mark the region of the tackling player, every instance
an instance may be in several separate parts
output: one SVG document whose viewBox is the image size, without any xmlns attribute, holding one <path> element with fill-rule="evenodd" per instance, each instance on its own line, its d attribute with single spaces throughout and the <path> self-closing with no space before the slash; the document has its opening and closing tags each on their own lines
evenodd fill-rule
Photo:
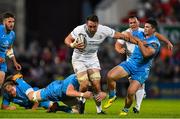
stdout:
<svg viewBox="0 0 180 119">
<path fill-rule="evenodd" d="M 115 46 L 116 51 L 121 54 L 126 54 L 127 56 L 126 60 L 128 60 L 134 50 L 135 46 L 136 45 L 129 42 L 128 42 L 120 39 L 116 41 Z M 130 16 L 129 19 L 129 27 L 131 27 L 124 31 L 127 32 L 129 32 L 134 36 L 138 37 L 138 34 L 145 31 L 144 30 L 144 29 L 139 27 L 139 22 L 137 18 L 138 17 L 132 16 Z M 139 113 L 141 105 L 145 92 L 145 84 L 143 84 L 138 90 L 135 95 L 136 102 L 136 106 L 134 107 L 133 108 L 134 113 Z M 156 32 L 153 34 L 161 41 L 165 42 L 170 50 L 172 50 L 173 46 L 170 41 L 160 34 Z M 110 92 L 109 96 L 109 100 L 105 103 L 104 108 L 106 108 L 110 107 L 115 100 L 116 99 L 116 95 L 115 91 L 111 92 Z"/>
<path fill-rule="evenodd" d="M 115 88 L 116 84 L 115 80 L 116 81 L 122 78 L 127 76 L 131 76 L 132 81 L 131 79 L 128 89 L 124 107 L 120 113 L 120 116 L 127 115 L 130 107 L 131 107 L 133 100 L 133 96 L 142 85 L 148 77 L 150 69 L 154 56 L 158 53 L 160 48 L 160 44 L 157 37 L 154 34 L 157 26 L 157 22 L 155 20 L 151 19 L 150 19 L 146 21 L 144 28 L 144 32 L 140 32 L 136 35 L 138 35 L 138 39 L 137 37 L 133 37 L 130 33 L 126 33 L 126 38 L 129 37 L 129 41 L 135 43 L 135 48 L 132 54 L 128 60 L 123 62 L 112 69 L 108 72 L 108 86 L 111 93 L 114 93 Z"/>
<path fill-rule="evenodd" d="M 58 80 L 54 81 L 47 86 L 47 87 L 40 90 L 34 92 L 32 96 L 31 94 L 31 100 L 35 101 L 43 101 L 47 100 L 56 101 L 61 101 L 65 104 L 71 107 L 72 107 L 74 113 L 80 112 L 80 110 L 77 104 L 78 104 L 78 98 L 76 97 L 82 97 L 88 99 L 93 97 L 92 92 L 88 91 L 87 91 L 83 93 L 79 91 L 79 84 L 75 75 L 76 74 L 73 74 L 69 76 L 65 79 L 63 80 Z M 99 101 L 103 100 L 106 96 L 106 93 L 103 93 L 103 98 L 99 96 L 96 97 L 96 100 Z"/>
</svg>

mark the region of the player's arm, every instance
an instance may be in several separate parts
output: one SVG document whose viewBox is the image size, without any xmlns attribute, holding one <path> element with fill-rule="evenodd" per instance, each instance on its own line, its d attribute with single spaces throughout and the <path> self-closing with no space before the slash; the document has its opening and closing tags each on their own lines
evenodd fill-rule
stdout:
<svg viewBox="0 0 180 119">
<path fill-rule="evenodd" d="M 163 43 L 167 43 L 166 44 L 168 48 L 168 49 L 172 50 L 173 46 L 171 42 L 164 36 L 161 34 L 157 32 L 154 33 L 154 34 L 159 40 L 165 42 Z"/>
<path fill-rule="evenodd" d="M 75 40 L 70 33 L 65 39 L 64 43 L 69 47 L 73 48 L 82 49 L 84 48 L 84 44 L 82 42 L 78 42 L 76 38 Z"/>
<path fill-rule="evenodd" d="M 153 48 L 149 46 L 145 43 L 141 41 L 141 40 L 136 37 L 131 36 L 131 38 L 132 38 L 137 41 L 137 45 L 138 45 L 143 56 L 145 58 L 152 57 L 150 56 L 154 55 L 155 51 L 155 48 Z M 153 46 L 156 47 L 156 45 L 154 42 Z"/>
<path fill-rule="evenodd" d="M 92 97 L 93 96 L 92 93 L 93 92 L 87 91 L 83 93 L 75 90 L 73 85 L 71 84 L 69 85 L 68 85 L 66 93 L 67 96 L 76 97 L 82 97 L 87 98 L 87 99 Z"/>
<path fill-rule="evenodd" d="M 14 54 L 13 47 L 11 45 L 7 50 L 7 52 L 6 53 L 9 58 L 12 59 L 13 62 L 16 69 L 17 70 L 21 70 L 22 67 L 21 66 L 19 63 L 18 64 Z"/>
<path fill-rule="evenodd" d="M 36 110 L 38 108 L 39 104 L 39 102 L 34 102 L 34 103 L 31 109 L 34 110 Z"/>
<path fill-rule="evenodd" d="M 3 96 L 1 107 L 1 109 L 8 110 L 16 110 L 16 107 L 14 106 L 10 106 L 10 100 L 5 97 L 7 96 Z"/>
<path fill-rule="evenodd" d="M 132 38 L 130 40 L 129 35 L 131 33 L 127 32 L 123 32 L 121 33 L 119 32 L 115 32 L 114 37 L 112 38 L 118 39 L 122 39 L 128 42 L 135 44 L 137 44 L 137 41 Z"/>
<path fill-rule="evenodd" d="M 125 53 L 125 48 L 122 46 L 124 45 L 119 42 L 117 40 L 115 44 L 115 49 L 118 53 L 123 54 Z"/>
<path fill-rule="evenodd" d="M 16 110 L 16 106 L 3 105 L 2 103 L 1 108 L 1 109 L 6 110 Z"/>
</svg>

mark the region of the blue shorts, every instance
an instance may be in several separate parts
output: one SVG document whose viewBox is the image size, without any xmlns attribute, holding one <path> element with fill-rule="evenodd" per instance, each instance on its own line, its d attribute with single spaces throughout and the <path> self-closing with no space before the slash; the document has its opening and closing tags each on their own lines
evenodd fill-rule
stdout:
<svg viewBox="0 0 180 119">
<path fill-rule="evenodd" d="M 136 80 L 142 84 L 148 79 L 149 73 L 149 68 L 135 66 L 133 65 L 129 62 L 127 61 L 125 61 L 119 64 L 119 66 L 120 66 L 131 76 L 132 80 Z"/>
<path fill-rule="evenodd" d="M 7 72 L 7 65 L 4 61 L 3 63 L 0 63 L 0 71 Z"/>
</svg>

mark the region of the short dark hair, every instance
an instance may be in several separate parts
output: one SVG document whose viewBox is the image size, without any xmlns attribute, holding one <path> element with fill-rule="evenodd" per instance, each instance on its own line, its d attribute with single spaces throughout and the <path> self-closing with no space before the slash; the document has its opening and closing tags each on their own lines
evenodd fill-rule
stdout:
<svg viewBox="0 0 180 119">
<path fill-rule="evenodd" d="M 6 12 L 2 14 L 2 20 L 6 19 L 7 18 L 11 18 L 9 17 L 15 18 L 14 14 L 10 12 Z"/>
<path fill-rule="evenodd" d="M 134 18 L 138 19 L 138 17 L 134 15 L 130 15 L 129 18 L 129 19 Z"/>
<path fill-rule="evenodd" d="M 86 18 L 86 22 L 87 21 L 99 22 L 98 16 L 93 14 L 91 15 L 90 15 Z"/>
<path fill-rule="evenodd" d="M 10 85 L 14 86 L 19 84 L 13 80 L 9 79 L 5 80 L 5 81 L 2 86 L 3 89 L 7 88 L 5 87 L 9 85 Z"/>
<path fill-rule="evenodd" d="M 150 18 L 146 20 L 148 21 L 144 22 L 147 23 L 151 24 L 152 27 L 156 29 L 157 29 L 158 25 L 156 20 L 154 18 Z"/>
</svg>

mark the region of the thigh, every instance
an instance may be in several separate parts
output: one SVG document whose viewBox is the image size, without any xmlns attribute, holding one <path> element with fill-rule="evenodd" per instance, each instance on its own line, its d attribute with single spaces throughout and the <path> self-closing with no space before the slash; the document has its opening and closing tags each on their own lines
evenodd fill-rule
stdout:
<svg viewBox="0 0 180 119">
<path fill-rule="evenodd" d="M 108 72 L 108 76 L 109 78 L 113 78 L 115 80 L 119 80 L 121 78 L 127 77 L 129 75 L 127 71 L 126 73 L 126 69 L 125 71 L 123 67 L 118 65 L 118 66 L 115 67 Z"/>
<path fill-rule="evenodd" d="M 73 69 L 76 74 L 83 72 L 86 72 L 87 70 L 86 63 L 85 65 L 86 62 L 82 60 L 83 61 L 76 60 L 74 61 L 72 61 L 72 63 Z"/>
</svg>

